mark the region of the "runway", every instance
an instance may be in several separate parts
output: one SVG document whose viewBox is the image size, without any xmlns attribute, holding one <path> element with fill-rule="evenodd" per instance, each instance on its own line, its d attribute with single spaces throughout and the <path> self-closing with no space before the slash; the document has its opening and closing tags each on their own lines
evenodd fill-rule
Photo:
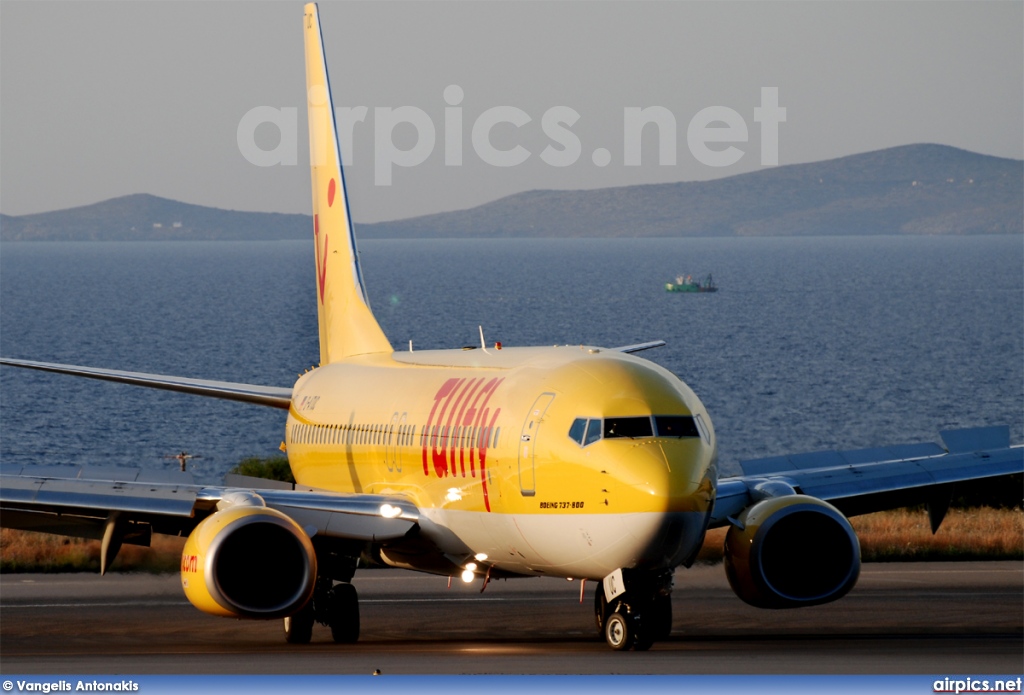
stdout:
<svg viewBox="0 0 1024 695">
<path fill-rule="evenodd" d="M 333 645 L 327 628 L 316 626 L 311 645 L 295 646 L 285 644 L 280 621 L 239 621 L 203 615 L 184 600 L 177 576 L 123 575 L 0 575 L 0 660 L 4 673 L 77 674 L 271 674 L 419 674 L 732 674 L 755 673 L 799 674 L 1020 673 L 1024 659 L 1024 562 L 865 564 L 858 584 L 846 598 L 832 604 L 799 610 L 767 611 L 746 606 L 731 592 L 720 565 L 677 571 L 673 600 L 673 635 L 647 652 L 613 653 L 595 633 L 592 611 L 593 582 L 587 585 L 583 606 L 579 602 L 579 583 L 546 578 L 492 582 L 481 595 L 479 582 L 468 586 L 456 580 L 448 590 L 445 578 L 388 570 L 363 570 L 354 579 L 361 598 L 362 634 L 358 645 Z"/>
</svg>

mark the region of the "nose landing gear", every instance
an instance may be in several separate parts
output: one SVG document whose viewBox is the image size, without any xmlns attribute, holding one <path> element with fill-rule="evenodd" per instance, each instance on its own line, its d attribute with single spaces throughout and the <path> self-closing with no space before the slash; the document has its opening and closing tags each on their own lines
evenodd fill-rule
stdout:
<svg viewBox="0 0 1024 695">
<path fill-rule="evenodd" d="M 595 619 L 598 632 L 613 650 L 624 651 L 631 649 L 638 651 L 646 651 L 657 641 L 667 639 L 671 632 L 672 619 L 671 606 L 671 595 L 672 577 L 671 573 L 632 572 L 623 570 L 626 588 L 625 592 L 608 601 L 602 586 L 598 586 L 595 598 Z"/>
</svg>

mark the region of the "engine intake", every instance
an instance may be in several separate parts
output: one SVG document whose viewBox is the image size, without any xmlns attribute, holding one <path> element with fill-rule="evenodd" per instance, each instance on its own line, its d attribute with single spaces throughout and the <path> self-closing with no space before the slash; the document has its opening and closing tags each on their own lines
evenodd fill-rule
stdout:
<svg viewBox="0 0 1024 695">
<path fill-rule="evenodd" d="M 255 506 L 237 506 L 219 511 L 202 521 L 191 533 L 183 549 L 181 573 L 182 586 L 189 601 L 203 612 L 223 616 L 262 619 L 278 618 L 294 613 L 308 601 L 313 591 L 316 575 L 316 558 L 309 536 L 290 517 L 274 509 Z"/>
<path fill-rule="evenodd" d="M 727 533 L 725 545 L 725 567 L 730 584 L 737 595 L 748 604 L 763 608 L 791 608 L 831 602 L 845 595 L 856 584 L 860 567 L 860 551 L 858 539 L 847 519 L 833 506 L 817 498 L 793 494 L 761 501 L 745 510 Z"/>
</svg>

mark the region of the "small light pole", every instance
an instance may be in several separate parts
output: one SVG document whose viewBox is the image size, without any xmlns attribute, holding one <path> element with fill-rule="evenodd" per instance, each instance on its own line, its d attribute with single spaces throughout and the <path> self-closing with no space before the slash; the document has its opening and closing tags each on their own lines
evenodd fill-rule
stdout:
<svg viewBox="0 0 1024 695">
<path fill-rule="evenodd" d="M 168 455 L 163 457 L 166 459 L 174 459 L 179 461 L 181 471 L 185 473 L 187 466 L 187 460 L 194 459 L 203 458 L 199 455 L 194 455 L 190 454 L 186 451 L 182 451 L 175 455 Z"/>
</svg>

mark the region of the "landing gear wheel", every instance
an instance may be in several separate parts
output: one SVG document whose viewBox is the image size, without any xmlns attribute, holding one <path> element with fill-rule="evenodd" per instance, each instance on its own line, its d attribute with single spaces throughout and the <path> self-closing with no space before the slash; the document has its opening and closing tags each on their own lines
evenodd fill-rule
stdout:
<svg viewBox="0 0 1024 695">
<path fill-rule="evenodd" d="M 595 596 L 594 604 L 595 620 L 598 636 L 604 637 L 604 632 L 606 616 L 608 610 L 608 606 L 604 591 L 603 586 L 599 583 Z"/>
<path fill-rule="evenodd" d="M 626 651 L 632 647 L 636 637 L 635 626 L 631 616 L 623 612 L 616 611 L 608 615 L 605 621 L 604 634 L 606 642 L 614 651 Z"/>
<path fill-rule="evenodd" d="M 670 595 L 659 595 L 653 600 L 649 613 L 646 617 L 646 623 L 650 628 L 653 640 L 660 641 L 668 639 L 671 633 L 672 625 L 672 604 Z"/>
<path fill-rule="evenodd" d="M 360 629 L 360 622 L 357 591 L 353 585 L 346 583 L 339 583 L 332 588 L 328 595 L 327 616 L 333 639 L 335 643 L 353 643 L 358 640 Z"/>
<path fill-rule="evenodd" d="M 295 614 L 284 618 L 284 629 L 286 642 L 290 644 L 308 644 L 311 640 L 312 632 L 315 619 L 312 599 L 306 605 Z"/>
<path fill-rule="evenodd" d="M 655 641 L 655 637 L 649 624 L 649 619 L 645 621 L 644 616 L 640 616 L 634 620 L 635 632 L 633 647 L 636 651 L 645 651 L 649 650 Z"/>
</svg>

